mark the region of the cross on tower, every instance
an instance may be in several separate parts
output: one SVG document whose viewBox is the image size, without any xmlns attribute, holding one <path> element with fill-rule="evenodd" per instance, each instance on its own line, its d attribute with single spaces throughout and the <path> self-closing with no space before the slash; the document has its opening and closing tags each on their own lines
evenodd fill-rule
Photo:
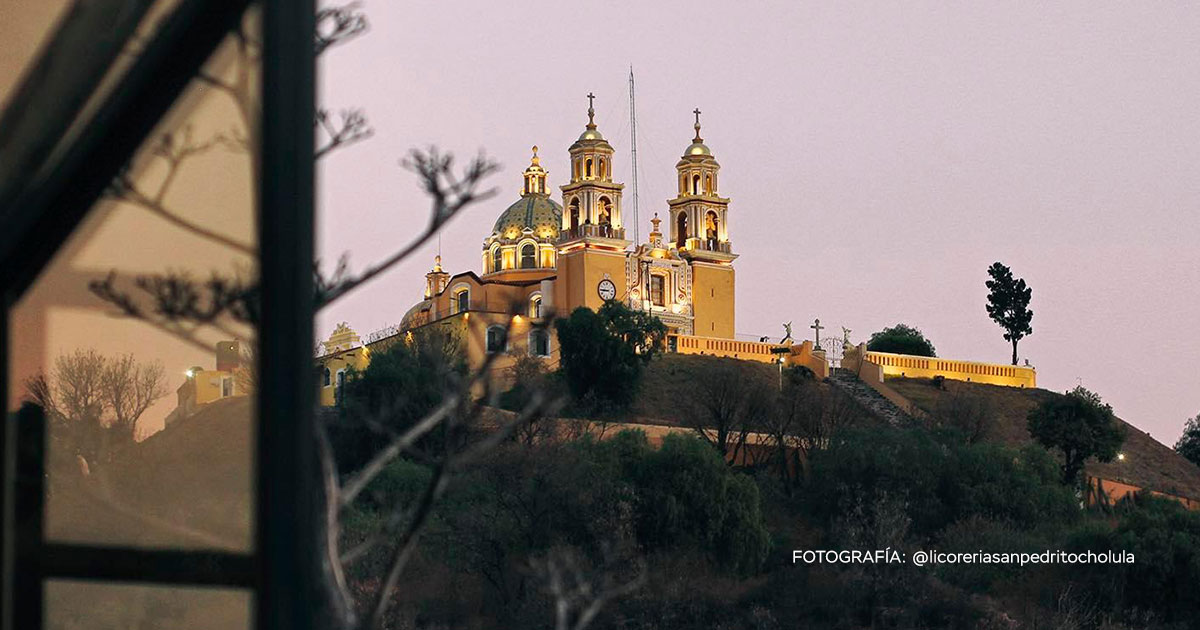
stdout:
<svg viewBox="0 0 1200 630">
<path fill-rule="evenodd" d="M 589 115 L 589 125 L 594 125 L 594 94 L 590 91 L 587 96 L 589 100 L 588 117 Z"/>
<path fill-rule="evenodd" d="M 693 112 L 695 115 L 695 136 L 694 141 L 698 142 L 701 141 L 700 132 L 701 126 L 699 121 L 699 117 L 701 112 L 697 107 Z"/>
<path fill-rule="evenodd" d="M 820 330 L 826 328 L 820 324 L 819 318 L 814 320 L 814 324 L 810 328 L 814 329 L 814 350 L 821 350 L 820 341 Z"/>
</svg>

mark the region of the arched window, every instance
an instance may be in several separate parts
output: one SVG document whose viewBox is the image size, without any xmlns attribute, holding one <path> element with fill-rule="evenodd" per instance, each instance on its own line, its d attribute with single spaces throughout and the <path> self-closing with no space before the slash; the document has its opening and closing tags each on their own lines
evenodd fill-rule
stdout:
<svg viewBox="0 0 1200 630">
<path fill-rule="evenodd" d="M 337 386 L 340 390 L 345 384 L 346 378 L 346 374 L 344 369 L 337 371 Z"/>
<path fill-rule="evenodd" d="M 704 189 L 705 193 L 712 194 L 714 191 L 713 184 L 713 180 L 711 175 L 705 175 L 705 184 Z"/>
<path fill-rule="evenodd" d="M 328 387 L 331 383 L 331 371 L 327 366 L 323 371 L 323 379 L 322 383 L 323 387 Z"/>
<path fill-rule="evenodd" d="M 549 333 L 543 329 L 534 329 L 529 334 L 528 344 L 530 355 L 541 357 L 548 357 L 550 354 L 550 346 Z"/>
<path fill-rule="evenodd" d="M 598 165 L 597 176 L 602 179 L 606 176 L 606 161 L 602 158 L 598 158 Z"/>
<path fill-rule="evenodd" d="M 540 318 L 542 315 L 542 299 L 541 295 L 535 295 L 531 297 L 529 305 L 529 317 L 533 319 Z"/>
<path fill-rule="evenodd" d="M 598 202 L 598 224 L 603 225 L 607 225 L 611 224 L 612 212 L 612 204 L 609 198 L 603 195 Z"/>
<path fill-rule="evenodd" d="M 503 257 L 502 249 L 497 245 L 492 251 L 492 272 L 502 271 Z"/>
<path fill-rule="evenodd" d="M 700 176 L 697 174 L 692 176 L 692 194 L 700 194 Z"/>
<path fill-rule="evenodd" d="M 585 161 L 585 178 L 592 178 L 593 166 L 593 162 L 591 158 L 587 158 Z"/>
<path fill-rule="evenodd" d="M 570 230 L 578 230 L 580 223 L 580 203 L 578 198 L 572 198 L 569 204 Z"/>
<path fill-rule="evenodd" d="M 451 307 L 454 313 L 463 313 L 468 311 L 470 306 L 470 292 L 468 288 L 464 287 L 456 290 L 453 294 L 453 298 Z"/>
<path fill-rule="evenodd" d="M 677 217 L 676 224 L 676 247 L 682 249 L 685 245 L 687 237 L 687 217 L 686 212 L 680 212 Z"/>
<path fill-rule="evenodd" d="M 717 214 L 711 210 L 706 213 L 705 220 L 705 227 L 706 239 L 710 240 L 714 240 L 718 239 L 719 229 Z"/>
<path fill-rule="evenodd" d="M 506 340 L 507 332 L 504 326 L 494 325 L 488 328 L 486 334 L 486 351 L 489 353 L 496 353 L 504 351 L 506 346 Z"/>
<path fill-rule="evenodd" d="M 520 268 L 524 269 L 535 268 L 537 267 L 536 255 L 536 248 L 534 244 L 530 243 L 526 243 L 521 247 L 520 254 Z"/>
</svg>

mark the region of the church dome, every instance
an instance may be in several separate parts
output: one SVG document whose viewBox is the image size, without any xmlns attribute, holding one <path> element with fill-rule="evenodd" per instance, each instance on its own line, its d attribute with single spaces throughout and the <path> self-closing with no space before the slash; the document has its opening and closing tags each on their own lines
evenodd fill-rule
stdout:
<svg viewBox="0 0 1200 630">
<path fill-rule="evenodd" d="M 698 155 L 708 156 L 712 155 L 711 150 L 701 141 L 697 140 L 687 147 L 684 153 L 684 157 Z"/>
<path fill-rule="evenodd" d="M 526 229 L 531 230 L 535 239 L 552 241 L 558 239 L 563 213 L 562 206 L 545 194 L 526 194 L 511 205 L 499 216 L 494 226 L 493 233 L 503 239 L 515 239 L 522 235 Z"/>
<path fill-rule="evenodd" d="M 577 141 L 600 140 L 605 140 L 596 127 L 587 127 L 581 134 Z"/>
</svg>

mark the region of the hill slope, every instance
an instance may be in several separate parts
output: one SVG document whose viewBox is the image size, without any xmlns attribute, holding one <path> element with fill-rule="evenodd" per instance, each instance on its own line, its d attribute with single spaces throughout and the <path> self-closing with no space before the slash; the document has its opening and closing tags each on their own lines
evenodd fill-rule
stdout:
<svg viewBox="0 0 1200 630">
<path fill-rule="evenodd" d="M 1043 389 L 1025 389 L 945 380 L 945 390 L 937 389 L 929 379 L 889 378 L 886 383 L 926 412 L 934 413 L 952 396 L 963 394 L 983 397 L 993 406 L 997 421 L 988 439 L 1019 446 L 1033 441 L 1027 429 L 1027 415 L 1031 409 L 1057 394 Z M 1176 453 L 1173 449 L 1155 440 L 1149 434 L 1121 419 L 1127 428 L 1126 441 L 1121 450 L 1127 457 L 1122 461 L 1103 463 L 1091 461 L 1085 467 L 1088 474 L 1145 488 L 1192 498 L 1200 498 L 1200 468 Z"/>
</svg>

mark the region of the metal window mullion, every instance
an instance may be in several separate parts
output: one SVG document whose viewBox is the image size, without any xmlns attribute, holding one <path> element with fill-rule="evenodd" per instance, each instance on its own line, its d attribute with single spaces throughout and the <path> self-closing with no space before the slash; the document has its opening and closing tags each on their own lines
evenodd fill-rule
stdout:
<svg viewBox="0 0 1200 630">
<path fill-rule="evenodd" d="M 259 367 L 256 543 L 261 572 L 256 610 L 257 627 L 263 630 L 310 630 L 318 627 L 322 606 L 320 582 L 321 537 L 318 529 L 320 506 L 314 418 L 316 374 L 312 360 L 314 292 L 313 276 L 315 61 L 315 0 L 263 0 L 263 95 L 259 232 L 260 237 L 261 318 L 259 330 Z"/>
</svg>

